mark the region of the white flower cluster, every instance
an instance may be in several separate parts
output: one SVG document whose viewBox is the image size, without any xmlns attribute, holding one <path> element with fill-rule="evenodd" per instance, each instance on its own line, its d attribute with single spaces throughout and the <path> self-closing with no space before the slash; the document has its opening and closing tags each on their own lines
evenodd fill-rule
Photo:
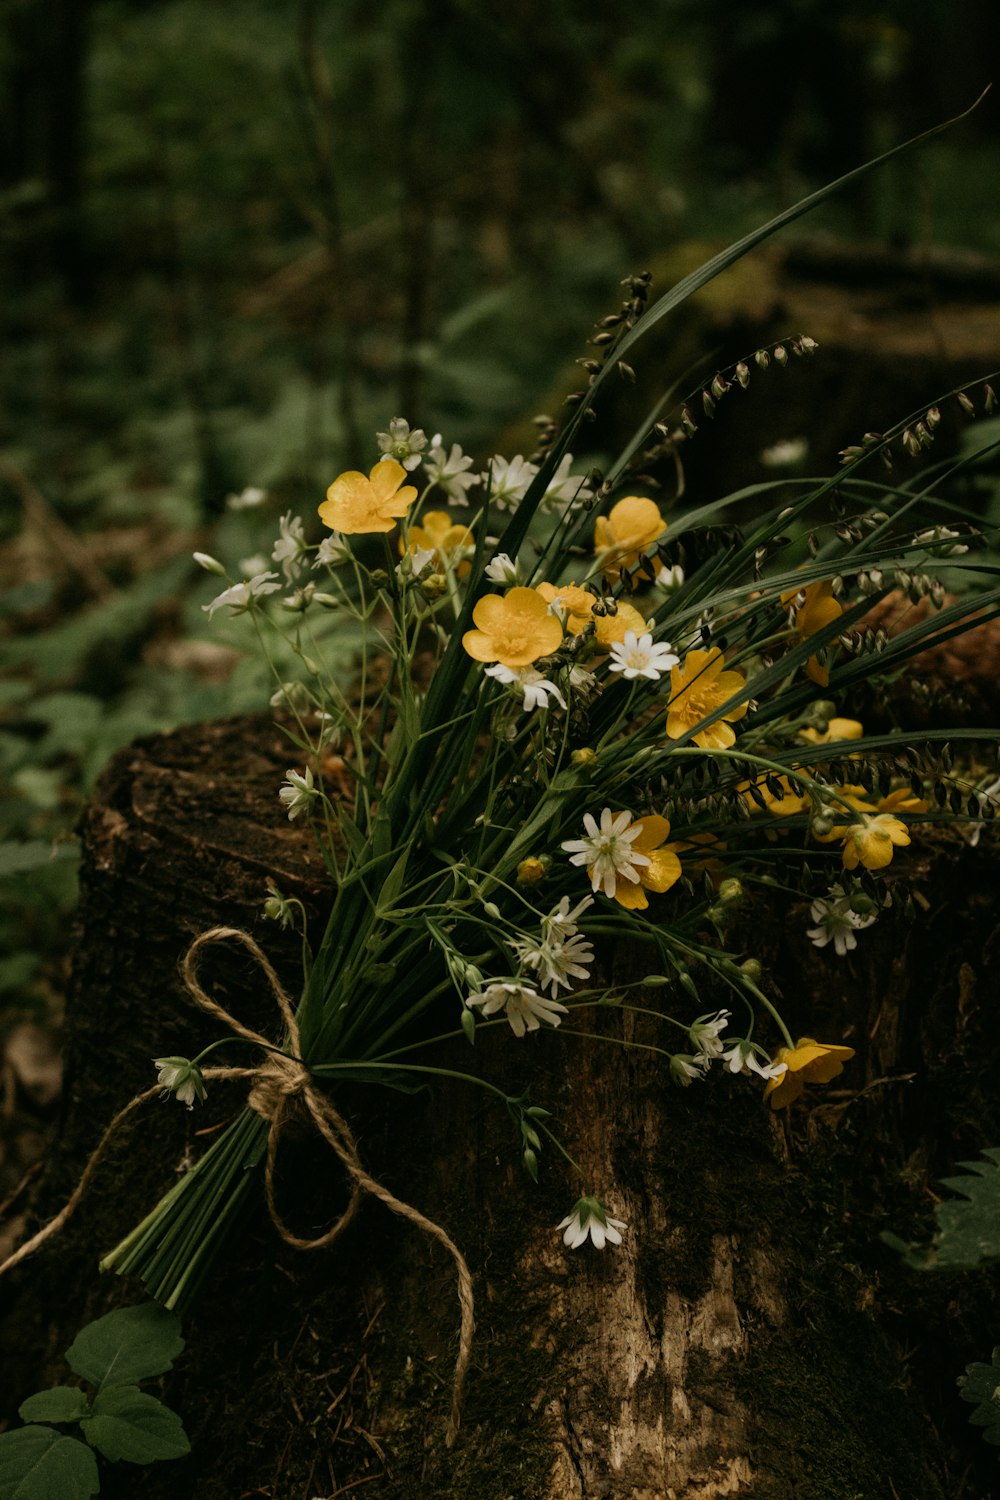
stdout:
<svg viewBox="0 0 1000 1500">
<path fill-rule="evenodd" d="M 625 811 L 614 814 L 609 807 L 602 810 L 600 826 L 590 812 L 583 815 L 587 838 L 561 842 L 561 849 L 571 855 L 570 863 L 579 866 L 587 866 L 594 892 L 602 890 L 609 897 L 614 897 L 617 879 L 624 879 L 634 884 L 639 884 L 639 868 L 651 864 L 648 855 L 632 849 L 632 844 L 642 833 L 642 825 L 632 822 L 631 814 Z"/>
<path fill-rule="evenodd" d="M 488 488 L 490 500 L 500 510 L 514 510 L 524 497 L 529 487 L 539 472 L 539 467 L 519 454 L 509 460 L 498 455 L 492 459 L 488 470 L 478 477 Z M 570 473 L 573 460 L 572 454 L 567 453 L 563 457 L 548 484 L 541 502 L 543 509 L 558 511 L 591 497 L 592 489 L 585 476 Z"/>
<path fill-rule="evenodd" d="M 589 895 L 570 910 L 569 896 L 564 896 L 556 907 L 542 919 L 540 937 L 513 939 L 510 944 L 523 964 L 537 974 L 542 989 L 549 988 L 553 998 L 561 986 L 570 989 L 574 979 L 587 980 L 594 957 L 593 947 L 585 936 L 578 931 L 577 919 L 594 901 Z"/>
<path fill-rule="evenodd" d="M 692 1054 L 676 1054 L 671 1057 L 671 1073 L 675 1081 L 685 1087 L 697 1079 L 703 1079 L 713 1063 L 717 1060 L 733 1074 L 753 1073 L 765 1080 L 781 1076 L 786 1070 L 786 1063 L 773 1063 L 764 1050 L 744 1037 L 734 1039 L 726 1046 L 720 1035 L 728 1026 L 731 1012 L 724 1009 L 714 1013 L 708 1013 L 696 1019 L 689 1028 L 688 1034 L 694 1050 Z"/>
<path fill-rule="evenodd" d="M 483 1016 L 503 1014 L 517 1037 L 521 1038 L 529 1031 L 538 1031 L 543 1024 L 557 1027 L 568 1009 L 555 998 L 561 987 L 571 990 L 574 980 L 587 980 L 594 957 L 593 946 L 578 929 L 577 920 L 593 902 L 589 895 L 571 909 L 566 895 L 541 921 L 539 936 L 508 939 L 523 967 L 536 976 L 535 985 L 526 983 L 520 978 L 489 981 L 479 991 L 468 996 L 465 1003 L 469 1009 L 478 1008 Z"/>
<path fill-rule="evenodd" d="M 807 930 L 807 935 L 814 945 L 821 948 L 833 943 L 836 954 L 842 957 L 857 947 L 856 933 L 873 925 L 877 918 L 877 913 L 862 915 L 852 909 L 852 896 L 846 893 L 838 882 L 830 887 L 826 898 L 818 898 L 811 904 L 810 913 L 813 920 L 817 925 Z"/>
</svg>

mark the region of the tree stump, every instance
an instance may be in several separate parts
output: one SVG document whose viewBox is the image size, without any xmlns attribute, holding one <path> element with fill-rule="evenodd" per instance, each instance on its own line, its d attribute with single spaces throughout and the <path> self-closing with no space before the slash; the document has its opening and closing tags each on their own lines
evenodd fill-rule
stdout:
<svg viewBox="0 0 1000 1500">
<path fill-rule="evenodd" d="M 988 1359 L 1000 1322 L 996 1286 L 988 1273 L 916 1274 L 878 1239 L 883 1229 L 929 1239 L 937 1179 L 1000 1138 L 996 1035 L 991 1022 L 998 952 L 996 843 L 919 829 L 899 871 L 913 890 L 917 921 L 888 912 L 844 960 L 808 944 L 806 907 L 778 894 L 752 906 L 734 943 L 761 959 L 794 1029 L 858 1049 L 842 1078 L 781 1115 L 771 1115 L 747 1080 L 717 1075 L 684 1091 L 672 1085 L 657 1054 L 618 1044 L 659 1039 L 646 1019 L 598 1010 L 588 1036 L 485 1034 L 474 1060 L 491 1082 L 552 1109 L 568 1146 L 627 1230 L 620 1249 L 565 1251 L 555 1227 L 578 1194 L 554 1153 L 544 1152 L 540 1187 L 522 1174 L 516 1137 L 501 1105 L 452 1080 L 417 1096 L 361 1085 L 338 1095 L 371 1173 L 447 1229 L 469 1258 L 476 1284 L 478 1329 L 458 1444 L 449 1452 L 442 1442 L 459 1318 L 451 1262 L 428 1238 L 371 1201 L 335 1248 L 310 1256 L 282 1246 L 259 1205 L 214 1271 L 208 1291 L 184 1328 L 189 1345 L 163 1388 L 191 1435 L 191 1458 L 146 1469 L 112 1468 L 102 1495 L 303 1500 L 357 1492 L 397 1500 L 705 1500 L 728 1495 L 773 1500 L 983 1500 L 996 1460 L 967 1422 L 954 1382 L 970 1359 Z M 177 963 L 196 932 L 221 922 L 252 930 L 291 988 L 297 976 L 296 942 L 260 916 L 268 874 L 320 919 L 331 895 L 309 833 L 287 824 L 275 796 L 287 758 L 283 736 L 264 720 L 242 720 L 143 740 L 112 760 L 84 825 L 80 938 L 68 1011 L 67 1086 L 61 1127 L 32 1209 L 44 1221 L 62 1204 L 111 1115 L 152 1080 L 151 1057 L 195 1051 L 213 1039 L 212 1022 L 186 998 Z M 97 1262 L 244 1101 L 240 1084 L 217 1084 L 203 1110 L 152 1103 L 112 1152 L 69 1226 L 3 1282 L 6 1409 L 67 1372 L 60 1356 L 80 1326 L 115 1304 L 143 1299 L 141 1286 L 97 1274 Z M 281 1205 L 298 1233 L 316 1233 L 347 1200 L 338 1163 L 307 1133 L 282 1151 Z M 272 1028 L 272 1002 L 244 953 L 216 949 L 205 967 L 204 984 L 252 1026 Z M 606 951 L 605 974 L 643 973 L 641 954 Z M 468 1068 L 466 1043 L 437 1060 Z"/>
</svg>

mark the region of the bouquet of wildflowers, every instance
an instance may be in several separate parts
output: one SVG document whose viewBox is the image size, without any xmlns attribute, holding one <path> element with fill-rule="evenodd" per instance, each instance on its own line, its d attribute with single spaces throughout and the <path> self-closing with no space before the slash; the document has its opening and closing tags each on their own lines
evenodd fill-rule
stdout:
<svg viewBox="0 0 1000 1500">
<path fill-rule="evenodd" d="M 576 1182 L 560 1229 L 568 1246 L 618 1244 L 627 1227 L 614 1216 L 615 1188 L 570 1159 L 545 1106 L 505 1095 L 476 1071 L 476 1033 L 495 1028 L 528 1052 L 541 1029 L 572 1042 L 587 1008 L 612 1005 L 657 1018 L 664 1071 L 685 1088 L 719 1068 L 779 1109 L 840 1073 L 853 1054 L 839 1039 L 791 1036 L 755 960 L 727 946 L 732 915 L 757 885 L 773 900 L 812 900 L 810 940 L 842 956 L 891 901 L 899 854 L 935 819 L 992 817 L 995 787 L 985 733 L 938 725 L 906 738 L 891 726 L 866 735 L 861 715 L 919 654 L 1000 612 L 993 541 L 975 518 L 939 496 L 968 458 L 897 480 L 891 466 L 932 445 L 944 401 L 992 411 L 993 388 L 984 380 L 845 450 L 832 478 L 771 480 L 696 507 L 666 498 L 661 476 L 675 473 L 683 446 L 759 372 L 814 354 L 816 343 L 802 334 L 748 354 L 682 398 L 665 397 L 610 464 L 576 467 L 572 457 L 607 379 L 630 378 L 633 347 L 673 306 L 830 188 L 735 245 L 651 305 L 648 275 L 626 278 L 622 304 L 598 324 L 564 425 L 541 418 L 535 455 L 493 459 L 480 471 L 460 449 L 394 418 L 361 468 L 335 478 L 318 510 L 323 539 L 311 543 L 301 518 L 285 516 L 269 571 L 232 581 L 207 608 L 247 616 L 276 669 L 275 699 L 290 740 L 289 772 L 276 794 L 290 818 L 314 826 L 334 894 L 326 930 L 306 946 L 302 993 L 283 1007 L 283 1030 L 268 1038 L 233 1028 L 289 1084 L 335 1100 L 344 1081 L 423 1084 L 444 1073 L 433 1043 L 464 1034 L 470 1044 L 465 1079 L 497 1095 L 514 1123 L 516 1149 L 532 1179 L 546 1150 L 561 1152 Z M 140 1275 L 159 1302 L 183 1309 L 273 1151 L 275 1114 L 253 1092 L 246 1108 L 103 1265 Z M 191 1107 L 218 1073 L 203 1062 L 228 1029 L 193 1059 L 158 1059 L 159 1083 Z M 607 987 L 594 963 L 602 940 L 626 939 L 646 956 L 643 977 Z M 371 1191 L 340 1115 L 309 1108 L 358 1184 Z M 324 667 L 331 634 L 349 621 L 361 645 L 350 681 Z M 302 912 L 271 883 L 267 915 L 300 926 Z M 898 607 L 892 634 L 869 617 L 890 595 Z"/>
</svg>

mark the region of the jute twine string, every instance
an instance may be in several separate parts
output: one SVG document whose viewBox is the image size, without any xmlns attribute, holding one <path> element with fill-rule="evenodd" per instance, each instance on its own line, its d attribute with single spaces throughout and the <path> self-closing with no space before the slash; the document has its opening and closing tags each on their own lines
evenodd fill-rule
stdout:
<svg viewBox="0 0 1000 1500">
<path fill-rule="evenodd" d="M 461 1318 L 459 1348 L 453 1375 L 451 1411 L 444 1440 L 449 1447 L 454 1443 L 460 1423 L 462 1392 L 471 1354 L 474 1329 L 474 1303 L 471 1274 L 464 1256 L 443 1228 L 393 1194 L 364 1169 L 351 1128 L 324 1093 L 320 1092 L 301 1056 L 301 1039 L 292 1004 L 266 955 L 248 932 L 230 927 L 215 927 L 200 934 L 192 943 L 182 962 L 181 972 L 188 991 L 199 1006 L 239 1036 L 265 1049 L 272 1047 L 265 1036 L 245 1026 L 205 992 L 198 980 L 198 957 L 207 945 L 233 939 L 247 949 L 267 978 L 285 1024 L 288 1039 L 286 1051 L 265 1050 L 263 1061 L 251 1068 L 215 1067 L 201 1070 L 205 1080 L 243 1078 L 251 1081 L 247 1104 L 269 1123 L 265 1176 L 265 1192 L 270 1216 L 281 1239 L 296 1250 L 313 1250 L 328 1247 L 351 1223 L 364 1193 L 371 1196 L 442 1244 L 455 1263 Z M 351 1197 L 342 1214 L 323 1235 L 305 1240 L 287 1229 L 275 1202 L 275 1168 L 283 1123 L 298 1102 L 340 1161 L 352 1183 Z M 107 1126 L 66 1205 L 53 1219 L 0 1264 L 0 1276 L 22 1261 L 62 1229 L 82 1199 L 111 1141 L 125 1121 L 145 1102 L 162 1093 L 162 1087 L 157 1084 L 131 1099 Z"/>
</svg>

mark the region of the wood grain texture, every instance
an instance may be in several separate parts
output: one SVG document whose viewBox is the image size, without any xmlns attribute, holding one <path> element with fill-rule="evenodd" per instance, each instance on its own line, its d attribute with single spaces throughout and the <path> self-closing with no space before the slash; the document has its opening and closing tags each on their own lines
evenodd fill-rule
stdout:
<svg viewBox="0 0 1000 1500">
<path fill-rule="evenodd" d="M 779 894 L 752 904 L 732 945 L 759 956 L 794 1028 L 858 1048 L 847 1073 L 786 1116 L 771 1116 L 750 1083 L 720 1075 L 684 1091 L 669 1083 L 661 1056 L 616 1042 L 662 1043 L 654 1021 L 598 1010 L 581 1038 L 546 1033 L 519 1041 L 498 1031 L 443 1052 L 445 1065 L 479 1067 L 498 1086 L 551 1107 L 570 1150 L 629 1230 L 619 1251 L 567 1253 L 554 1229 L 578 1191 L 550 1152 L 537 1189 L 520 1172 L 516 1139 L 503 1110 L 459 1083 L 410 1097 L 368 1086 L 339 1095 L 370 1171 L 447 1228 L 468 1257 L 476 1279 L 478 1334 L 459 1445 L 449 1455 L 442 1443 L 458 1311 L 448 1258 L 376 1204 L 367 1203 L 346 1243 L 312 1258 L 282 1248 L 259 1211 L 245 1224 L 186 1331 L 190 1345 L 164 1390 L 193 1438 L 189 1460 L 108 1476 L 109 1496 L 330 1497 L 347 1485 L 384 1500 L 420 1495 L 435 1500 L 852 1500 L 859 1495 L 907 1500 L 983 1500 L 992 1457 L 968 1425 L 953 1384 L 965 1361 L 989 1356 L 1000 1307 L 988 1276 L 916 1277 L 878 1242 L 881 1228 L 926 1233 L 939 1177 L 1000 1137 L 992 1011 L 998 962 L 996 846 L 920 833 L 901 868 L 915 891 L 920 921 L 889 915 L 845 962 L 807 943 L 805 906 Z M 267 874 L 320 917 L 330 893 L 308 834 L 285 820 L 275 796 L 289 758 L 279 732 L 260 719 L 182 731 L 136 744 L 112 761 L 85 822 L 80 938 L 68 1015 L 68 1090 L 61 1130 L 35 1207 L 43 1217 L 57 1206 L 111 1113 L 150 1080 L 152 1056 L 189 1052 L 211 1039 L 180 987 L 176 964 L 193 934 L 218 921 L 251 927 L 291 986 L 296 974 L 295 942 L 259 917 Z M 96 1259 L 148 1206 L 241 1100 L 220 1090 L 202 1112 L 155 1105 L 109 1163 L 64 1237 L 3 1283 L 6 1410 L 64 1371 L 59 1357 L 83 1322 L 142 1291 L 96 1275 Z M 282 1157 L 283 1204 L 297 1229 L 316 1233 L 344 1202 L 338 1166 L 306 1136 Z M 224 1004 L 258 1026 L 270 1025 L 270 1002 L 242 955 L 221 950 L 205 972 Z M 605 948 L 607 976 L 644 973 L 648 957 Z M 704 1008 L 727 1000 L 707 990 Z"/>
</svg>

